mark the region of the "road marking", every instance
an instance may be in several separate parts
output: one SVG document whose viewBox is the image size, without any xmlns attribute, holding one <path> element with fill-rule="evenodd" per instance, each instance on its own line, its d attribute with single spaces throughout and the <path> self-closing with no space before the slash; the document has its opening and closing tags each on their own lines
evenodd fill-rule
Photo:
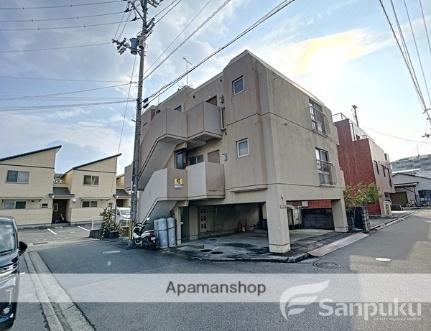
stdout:
<svg viewBox="0 0 431 331">
<path fill-rule="evenodd" d="M 56 235 L 58 234 L 52 230 L 48 228 L 47 230 L 53 234 Z"/>
<path fill-rule="evenodd" d="M 90 230 L 85 228 L 81 226 L 76 226 L 79 228 L 86 231 L 90 232 Z"/>
<path fill-rule="evenodd" d="M 424 221 L 427 223 L 431 223 L 431 221 L 427 220 Z"/>
<path fill-rule="evenodd" d="M 389 258 L 376 258 L 376 261 L 383 262 L 389 262 L 392 260 Z"/>
<path fill-rule="evenodd" d="M 113 250 L 111 251 L 105 251 L 101 254 L 118 254 L 122 252 L 119 250 Z"/>
</svg>

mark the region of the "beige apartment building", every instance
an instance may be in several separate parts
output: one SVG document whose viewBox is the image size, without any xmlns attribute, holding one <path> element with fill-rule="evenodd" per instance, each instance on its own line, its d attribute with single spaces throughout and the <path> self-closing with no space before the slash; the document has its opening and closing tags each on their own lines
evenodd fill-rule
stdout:
<svg viewBox="0 0 431 331">
<path fill-rule="evenodd" d="M 281 74 L 247 50 L 229 62 L 223 71 L 197 88 L 185 87 L 179 90 L 157 106 L 151 106 L 142 115 L 142 134 L 140 159 L 139 204 L 138 211 L 140 219 L 175 216 L 177 223 L 178 242 L 246 230 L 259 229 L 267 230 L 270 252 L 284 253 L 290 250 L 289 228 L 323 228 L 343 232 L 348 231 L 343 196 L 344 180 L 339 166 L 337 152 L 338 135 L 329 110 L 323 102 Z M 125 172 L 126 187 L 130 187 L 131 171 L 130 165 Z"/>
<path fill-rule="evenodd" d="M 129 192 L 130 188 L 129 187 L 126 191 L 125 184 L 125 178 L 124 174 L 122 175 L 118 175 L 116 178 L 116 203 L 117 207 L 131 208 L 130 207 L 131 197 Z"/>
<path fill-rule="evenodd" d="M 126 207 L 130 205 L 130 198 L 122 186 L 117 189 L 117 160 L 120 154 L 112 156 L 78 166 L 71 169 L 64 174 L 55 174 L 55 164 L 56 154 L 62 146 L 56 146 L 23 154 L 7 157 L 0 159 L 0 216 L 9 216 L 15 218 L 19 226 L 46 225 L 53 223 L 75 223 L 86 222 L 100 218 L 100 213 L 107 207 L 114 207 L 116 203 Z"/>
</svg>

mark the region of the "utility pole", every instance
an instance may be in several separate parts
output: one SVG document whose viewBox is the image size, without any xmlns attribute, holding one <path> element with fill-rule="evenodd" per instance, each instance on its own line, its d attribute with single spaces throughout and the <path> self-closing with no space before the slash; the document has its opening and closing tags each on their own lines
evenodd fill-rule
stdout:
<svg viewBox="0 0 431 331">
<path fill-rule="evenodd" d="M 356 124 L 359 128 L 359 124 L 357 112 L 358 106 L 356 105 L 352 105 L 352 109 L 353 115 L 355 119 Z"/>
<path fill-rule="evenodd" d="M 138 188 L 140 168 L 140 153 L 141 131 L 141 119 L 143 87 L 144 67 L 145 54 L 147 37 L 151 34 L 155 24 L 155 19 L 153 18 L 147 23 L 148 9 L 148 4 L 156 8 L 163 0 L 129 0 L 127 3 L 127 9 L 123 12 L 127 13 L 133 10 L 135 13 L 135 18 L 131 20 L 133 21 L 137 20 L 136 14 L 142 19 L 142 29 L 136 38 L 130 38 L 130 44 L 125 37 L 121 42 L 117 40 L 112 40 L 117 46 L 118 53 L 123 54 L 126 49 L 130 49 L 131 55 L 140 55 L 138 83 L 138 90 L 136 102 L 135 132 L 134 141 L 134 150 L 132 168 L 132 181 L 131 204 L 131 218 L 129 226 L 129 239 L 131 239 L 133 226 L 137 222 L 138 216 Z M 140 4 L 140 9 L 135 5 L 138 3 Z"/>
</svg>

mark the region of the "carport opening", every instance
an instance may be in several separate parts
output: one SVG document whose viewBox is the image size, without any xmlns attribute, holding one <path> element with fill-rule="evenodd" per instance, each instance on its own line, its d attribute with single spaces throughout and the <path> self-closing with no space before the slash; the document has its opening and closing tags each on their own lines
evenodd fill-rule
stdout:
<svg viewBox="0 0 431 331">
<path fill-rule="evenodd" d="M 315 229 L 330 230 L 334 230 L 334 223 L 333 218 L 332 209 L 320 208 L 310 209 L 312 208 L 303 208 L 302 211 L 302 220 L 300 226 L 297 228 L 308 229 Z"/>
</svg>

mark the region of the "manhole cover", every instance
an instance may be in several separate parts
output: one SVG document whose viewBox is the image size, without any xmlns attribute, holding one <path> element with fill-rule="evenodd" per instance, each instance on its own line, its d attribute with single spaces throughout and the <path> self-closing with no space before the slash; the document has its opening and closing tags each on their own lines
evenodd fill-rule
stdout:
<svg viewBox="0 0 431 331">
<path fill-rule="evenodd" d="M 219 251 L 215 251 L 211 252 L 211 254 L 223 254 L 223 252 Z"/>
<path fill-rule="evenodd" d="M 327 269 L 338 269 L 342 267 L 338 264 L 334 262 L 327 262 L 321 261 L 323 262 L 317 262 L 313 263 L 313 266 L 320 268 Z"/>
<path fill-rule="evenodd" d="M 205 252 L 211 252 L 211 249 L 202 249 L 199 251 L 207 253 Z"/>
</svg>

